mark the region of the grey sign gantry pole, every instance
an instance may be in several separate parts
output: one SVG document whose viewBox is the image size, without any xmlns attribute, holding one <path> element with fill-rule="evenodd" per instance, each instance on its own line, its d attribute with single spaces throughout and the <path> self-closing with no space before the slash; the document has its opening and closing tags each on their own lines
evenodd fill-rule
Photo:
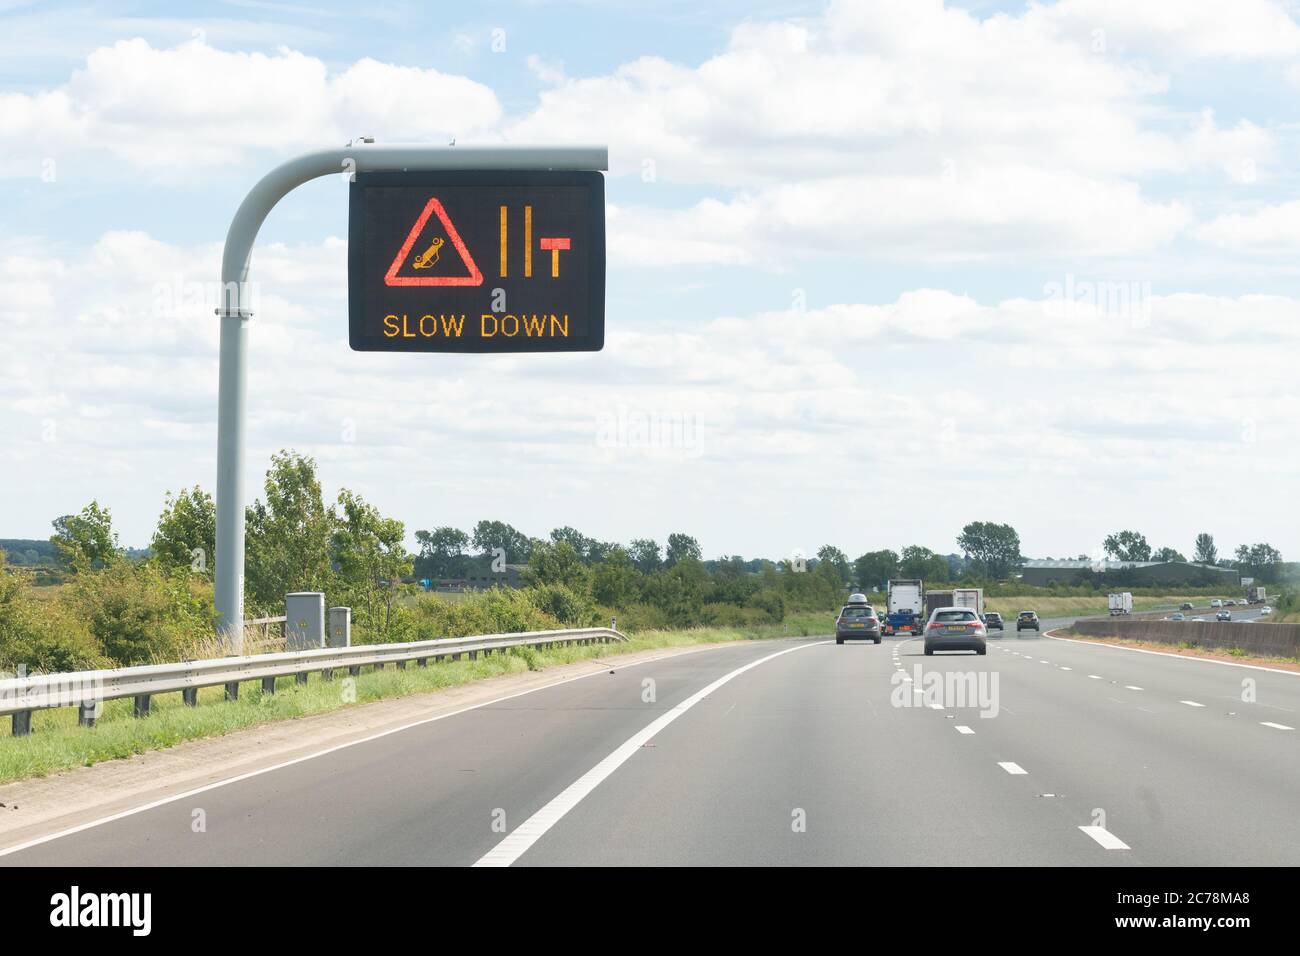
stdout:
<svg viewBox="0 0 1300 956">
<path fill-rule="evenodd" d="M 297 157 L 273 169 L 256 184 L 238 208 L 227 234 L 222 258 L 220 322 L 215 575 L 215 597 L 219 631 L 232 653 L 242 653 L 245 527 L 244 477 L 246 448 L 248 323 L 252 315 L 247 288 L 250 256 L 259 228 L 275 204 L 294 188 L 313 179 L 333 174 L 380 171 L 495 170 L 607 170 L 609 156 L 605 146 L 546 147 L 509 145 L 477 147 L 414 145 L 378 145 L 363 141 L 342 148 L 318 150 Z"/>
</svg>

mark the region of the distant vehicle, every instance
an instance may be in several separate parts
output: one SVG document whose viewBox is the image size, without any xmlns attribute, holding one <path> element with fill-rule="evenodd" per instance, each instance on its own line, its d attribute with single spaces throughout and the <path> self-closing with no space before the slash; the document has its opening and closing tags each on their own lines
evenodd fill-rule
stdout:
<svg viewBox="0 0 1300 956">
<path fill-rule="evenodd" d="M 1224 606 L 1231 607 L 1236 606 L 1237 602 L 1235 599 L 1229 599 L 1224 602 Z"/>
<path fill-rule="evenodd" d="M 1108 594 L 1108 605 L 1110 615 L 1114 616 L 1131 614 L 1133 609 L 1132 593 L 1128 592 L 1120 592 Z"/>
<path fill-rule="evenodd" d="M 1233 619 L 1230 611 L 1223 609 L 1216 614 L 1216 621 L 1229 621 Z"/>
<path fill-rule="evenodd" d="M 1017 622 L 1017 632 L 1026 629 L 1040 630 L 1040 621 L 1036 612 L 1032 611 L 1022 611 L 1018 613 Z"/>
<path fill-rule="evenodd" d="M 863 604 L 851 603 L 842 608 L 836 622 L 836 644 L 843 644 L 846 639 L 868 639 L 879 645 L 882 639 L 880 622 L 873 607 Z"/>
<path fill-rule="evenodd" d="M 1193 621 L 1200 622 L 1204 622 L 1208 621 L 1208 618 L 1203 616 L 1197 616 L 1190 619 Z"/>
<path fill-rule="evenodd" d="M 1186 620 L 1185 615 L 1177 612 L 1172 614 L 1165 618 L 1165 620 L 1170 621 L 1182 621 Z"/>
<path fill-rule="evenodd" d="M 1215 598 L 1210 603 L 1210 608 L 1219 608 L 1223 606 L 1223 600 Z"/>
<path fill-rule="evenodd" d="M 855 592 L 849 595 L 846 604 L 851 605 L 864 606 L 869 605 L 869 601 L 865 594 Z"/>
<path fill-rule="evenodd" d="M 915 634 L 920 633 L 923 627 L 924 600 L 923 583 L 920 579 L 901 579 L 887 581 L 887 614 L 884 626 L 884 634 L 889 635 L 901 633 Z"/>
<path fill-rule="evenodd" d="M 1247 595 L 1247 601 L 1251 604 L 1262 604 L 1266 602 L 1266 587 L 1252 585 L 1248 588 Z"/>
<path fill-rule="evenodd" d="M 1269 605 L 1264 605 L 1260 610 L 1260 615 L 1268 615 L 1273 613 L 1273 609 Z"/>
<path fill-rule="evenodd" d="M 951 607 L 937 609 L 931 614 L 924 631 L 924 651 L 927 656 L 938 650 L 972 650 L 980 656 L 986 653 L 987 629 L 974 610 L 968 608 Z"/>
<path fill-rule="evenodd" d="M 995 629 L 1001 632 L 1004 630 L 1004 622 L 999 612 L 988 612 L 983 616 L 983 620 L 987 629 L 991 630 Z"/>
<path fill-rule="evenodd" d="M 1180 605 L 1180 609 L 1184 611 L 1192 610 L 1194 606 L 1192 602 L 1184 602 Z"/>
</svg>

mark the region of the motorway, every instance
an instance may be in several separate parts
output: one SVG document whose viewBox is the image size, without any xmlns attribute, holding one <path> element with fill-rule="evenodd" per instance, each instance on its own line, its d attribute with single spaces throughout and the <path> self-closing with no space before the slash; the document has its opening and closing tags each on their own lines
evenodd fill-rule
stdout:
<svg viewBox="0 0 1300 956">
<path fill-rule="evenodd" d="M 741 643 L 623 667 L 521 694 L 144 809 L 0 856 L 3 865 L 584 865 L 603 864 L 838 865 L 1240 865 L 1300 863 L 1300 674 L 1038 637 L 1015 635 L 989 640 L 989 653 L 923 656 L 919 639 L 835 645 L 817 637 Z M 950 675 L 987 696 L 962 702 L 921 693 L 930 673 Z M 192 832 L 194 809 L 206 812 L 206 832 Z"/>
</svg>

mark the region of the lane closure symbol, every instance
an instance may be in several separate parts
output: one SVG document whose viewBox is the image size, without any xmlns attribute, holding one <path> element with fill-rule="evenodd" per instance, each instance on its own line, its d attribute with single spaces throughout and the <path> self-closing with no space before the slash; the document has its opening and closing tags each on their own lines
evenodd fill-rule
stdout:
<svg viewBox="0 0 1300 956">
<path fill-rule="evenodd" d="M 435 197 L 431 197 L 410 231 L 384 277 L 385 284 L 389 286 L 480 286 L 483 282 L 483 276 L 460 235 L 451 221 L 440 201 Z M 418 237 L 431 217 L 436 214 L 443 226 L 449 240 L 470 273 L 464 276 L 399 276 L 398 272 L 410 253 Z M 421 269 L 431 267 L 438 259 L 441 241 L 435 241 L 417 260 L 412 267 Z"/>
</svg>

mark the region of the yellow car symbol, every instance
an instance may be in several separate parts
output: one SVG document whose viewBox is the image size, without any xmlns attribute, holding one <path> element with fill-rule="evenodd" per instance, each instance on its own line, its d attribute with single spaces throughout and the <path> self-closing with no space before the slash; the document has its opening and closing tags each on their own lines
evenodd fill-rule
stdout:
<svg viewBox="0 0 1300 956">
<path fill-rule="evenodd" d="M 441 247 L 444 243 L 443 239 L 439 237 L 434 239 L 428 248 L 421 254 L 416 257 L 413 263 L 413 268 L 418 270 L 423 269 L 430 268 L 438 262 Z"/>
</svg>

